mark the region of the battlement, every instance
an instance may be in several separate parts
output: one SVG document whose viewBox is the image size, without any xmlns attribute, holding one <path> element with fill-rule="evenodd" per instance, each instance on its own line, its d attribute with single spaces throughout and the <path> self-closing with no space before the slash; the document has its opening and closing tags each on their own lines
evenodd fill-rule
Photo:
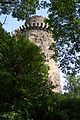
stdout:
<svg viewBox="0 0 80 120">
<path fill-rule="evenodd" d="M 15 30 L 15 34 L 19 33 L 20 32 L 26 32 L 26 30 L 30 29 L 28 30 L 33 29 L 37 29 L 49 32 L 50 30 L 50 25 L 49 27 L 48 23 L 45 22 L 45 18 L 41 16 L 34 16 L 30 18 L 25 22 L 25 24 L 20 27 L 18 28 L 20 29 Z"/>
<path fill-rule="evenodd" d="M 24 25 L 23 25 L 18 29 L 15 31 L 15 33 L 17 36 L 19 32 L 19 34 L 24 33 L 26 34 L 26 35 L 29 39 L 29 40 L 39 46 L 44 54 L 44 56 L 43 56 L 45 60 L 45 64 L 49 65 L 50 68 L 49 73 L 49 77 L 48 75 L 49 81 L 50 79 L 53 83 L 53 85 L 57 86 L 54 90 L 55 92 L 59 92 L 61 91 L 60 84 L 60 79 L 58 66 L 54 59 L 55 50 L 54 52 L 53 49 L 50 49 L 51 45 L 54 43 L 54 39 L 52 33 L 52 32 L 48 24 L 48 23 L 45 22 L 45 19 L 47 19 L 41 16 L 33 16 L 31 17 L 26 21 Z"/>
</svg>

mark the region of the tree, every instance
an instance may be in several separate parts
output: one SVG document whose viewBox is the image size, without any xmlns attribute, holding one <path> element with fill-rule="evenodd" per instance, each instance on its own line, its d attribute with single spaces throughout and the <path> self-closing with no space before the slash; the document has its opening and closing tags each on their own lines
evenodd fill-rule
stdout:
<svg viewBox="0 0 80 120">
<path fill-rule="evenodd" d="M 11 37 L 10 34 L 6 33 L 2 28 L 0 25 L 0 117 L 6 119 L 11 116 L 12 117 L 15 119 L 30 119 L 32 118 L 37 119 L 36 116 L 36 108 L 39 112 L 40 110 L 38 109 L 41 109 L 43 105 L 46 107 L 44 103 L 46 103 L 48 99 L 49 95 L 53 93 L 52 90 L 54 87 L 50 81 L 48 79 L 48 70 L 49 68 L 44 64 L 45 62 L 42 56 L 41 50 L 34 44 L 29 41 L 28 38 L 25 37 L 25 35 L 21 35 L 16 37 L 14 36 Z M 38 113 L 37 113 L 37 114 L 41 115 Z M 42 110 L 41 111 L 42 113 Z M 14 118 L 15 117 L 17 118 Z"/>
<path fill-rule="evenodd" d="M 50 1 L 48 4 L 46 0 L 41 2 L 39 5 L 39 0 L 32 0 L 34 1 L 28 0 L 29 1 L 24 0 L 18 1 L 19 0 L 10 1 L 12 0 L 5 1 L 1 0 L 0 5 L 0 13 L 3 14 L 12 14 L 13 17 L 17 17 L 19 20 L 22 19 L 24 20 L 25 19 L 31 15 L 32 15 L 37 12 L 36 11 L 37 8 L 44 8 L 44 10 L 47 6 L 49 9 L 49 23 L 51 27 L 52 29 L 53 27 L 53 34 L 56 41 L 58 52 L 58 56 L 60 63 L 61 68 L 64 73 L 66 73 L 68 70 L 69 74 L 71 71 L 75 73 L 79 72 L 80 70 L 80 58 L 79 54 L 80 50 L 80 39 L 79 41 L 80 37 L 79 32 L 80 26 L 79 28 L 80 20 L 80 7 L 79 0 L 50 0 Z M 71 67 L 72 66 L 74 67 Z"/>
<path fill-rule="evenodd" d="M 68 120 L 72 120 L 70 119 L 75 120 L 79 120 L 80 118 L 80 98 L 76 97 L 66 94 L 67 95 L 63 95 L 58 99 L 60 99 L 59 106 L 58 106 L 60 113 L 62 119 L 60 120 L 65 120 L 63 119 Z"/>
<path fill-rule="evenodd" d="M 53 30 L 53 33 L 54 39 L 56 42 L 57 49 L 56 52 L 58 49 L 58 60 L 60 61 L 60 65 L 62 70 L 62 72 L 67 73 L 76 73 L 80 71 L 80 54 L 79 56 L 80 48 L 80 37 L 79 33 L 80 25 L 79 27 L 80 21 L 80 7 L 79 0 L 50 0 L 50 2 L 45 1 L 41 1 L 40 5 L 39 2 L 39 0 L 32 0 L 34 1 L 28 0 L 29 1 L 24 0 L 18 1 L 19 0 L 13 1 L 9 0 L 5 1 L 1 0 L 0 5 L 1 6 L 0 11 L 1 14 L 12 14 L 13 17 L 17 17 L 19 20 L 22 19 L 27 19 L 29 16 L 34 14 L 38 8 L 44 8 L 44 10 L 47 6 L 49 10 L 48 14 L 49 16 L 49 24 Z"/>
<path fill-rule="evenodd" d="M 79 32 L 80 16 L 79 0 L 50 0 L 50 3 L 44 2 L 42 2 L 40 7 L 43 6 L 42 8 L 49 7 L 49 23 L 51 27 L 53 32 L 54 38 L 56 41 L 57 46 L 58 50 L 58 55 L 61 67 L 63 72 L 69 74 L 68 78 L 69 80 L 69 84 L 68 88 L 69 88 L 71 94 L 65 95 L 54 94 L 51 90 L 55 87 L 47 80 L 48 78 L 48 68 L 44 63 L 44 62 L 41 51 L 40 50 L 36 45 L 32 43 L 23 35 L 17 36 L 17 39 L 15 36 L 11 36 L 7 33 L 0 27 L 0 119 L 19 120 L 23 120 L 27 119 L 38 120 L 44 119 L 45 120 L 49 119 L 52 120 L 80 120 L 80 100 L 79 96 L 80 92 L 79 79 L 74 75 L 80 71 L 80 58 L 79 54 L 80 50 L 80 42 L 79 38 L 80 38 Z M 26 2 L 24 9 L 23 8 L 23 2 L 25 3 L 25 0 L 18 3 L 17 2 L 16 8 L 17 6 L 17 12 L 14 5 L 11 0 L 6 3 L 1 3 L 0 6 L 1 14 L 8 14 L 12 13 L 12 16 L 16 17 L 19 19 L 24 19 L 29 15 L 35 12 L 35 11 L 32 6 L 37 5 L 35 2 L 32 5 L 31 1 Z M 31 9 L 27 9 L 26 4 L 31 6 L 28 7 Z M 24 11 L 22 14 L 22 9 Z"/>
<path fill-rule="evenodd" d="M 38 6 L 39 2 L 39 0 L 0 0 L 0 15 L 3 14 L 7 14 L 7 15 L 11 14 L 12 16 L 17 18 L 18 20 L 22 19 L 23 20 L 28 18 L 26 17 L 30 17 L 29 16 L 36 13 L 36 7 Z"/>
<path fill-rule="evenodd" d="M 71 74 L 69 75 L 67 75 L 66 80 L 66 84 L 68 85 L 64 85 L 64 90 L 68 90 L 68 94 L 70 94 L 72 96 L 80 97 L 80 76 L 79 75 L 75 75 Z"/>
<path fill-rule="evenodd" d="M 61 65 L 62 72 L 67 73 L 67 72 L 70 73 L 72 72 L 73 74 L 76 73 L 80 72 L 80 33 L 79 35 L 80 27 L 80 5 L 79 0 L 50 0 L 49 17 L 49 23 L 51 27 L 52 29 L 53 27 L 53 34 L 56 41 L 58 52 L 58 56 L 60 63 L 60 67 Z"/>
</svg>

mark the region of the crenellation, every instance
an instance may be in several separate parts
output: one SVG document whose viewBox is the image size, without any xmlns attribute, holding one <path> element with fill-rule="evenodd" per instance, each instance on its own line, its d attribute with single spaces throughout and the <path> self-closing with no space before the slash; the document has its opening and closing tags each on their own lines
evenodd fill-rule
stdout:
<svg viewBox="0 0 80 120">
<path fill-rule="evenodd" d="M 53 58 L 54 58 L 55 51 L 54 53 L 53 49 L 50 48 L 52 44 L 53 42 L 54 44 L 54 40 L 51 30 L 50 32 L 50 28 L 48 24 L 44 22 L 45 18 L 41 16 L 34 16 L 32 17 L 26 22 L 25 21 L 25 25 L 19 28 L 20 30 L 21 32 L 25 32 L 26 34 L 26 36 L 28 36 L 30 40 L 31 41 L 37 44 L 41 49 L 44 54 L 45 62 L 45 64 L 48 64 L 50 68 L 49 73 L 49 78 L 53 83 L 56 87 L 54 90 L 56 92 L 61 92 L 60 84 L 60 80 L 59 69 L 57 64 L 54 60 Z M 17 33 L 20 31 L 18 30 L 16 30 L 16 34 Z"/>
</svg>

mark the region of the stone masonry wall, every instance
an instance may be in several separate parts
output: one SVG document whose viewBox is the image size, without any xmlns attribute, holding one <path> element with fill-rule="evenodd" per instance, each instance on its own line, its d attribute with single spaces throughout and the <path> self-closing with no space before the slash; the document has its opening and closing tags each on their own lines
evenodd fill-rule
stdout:
<svg viewBox="0 0 80 120">
<path fill-rule="evenodd" d="M 51 33 L 48 29 L 49 27 L 48 25 L 44 23 L 44 18 L 41 16 L 34 16 L 28 20 L 25 24 L 26 25 L 22 27 L 24 28 L 20 28 L 21 31 L 26 33 L 27 36 L 28 34 L 29 39 L 33 42 L 37 44 L 42 50 L 44 52 L 46 63 L 47 64 L 50 66 L 49 74 L 49 78 L 53 83 L 53 84 L 57 86 L 54 90 L 56 92 L 61 92 L 60 84 L 60 80 L 59 71 L 57 63 L 53 60 L 52 56 L 54 55 L 54 51 L 50 49 L 49 49 L 51 45 L 54 41 L 53 37 L 52 39 L 52 35 Z"/>
</svg>

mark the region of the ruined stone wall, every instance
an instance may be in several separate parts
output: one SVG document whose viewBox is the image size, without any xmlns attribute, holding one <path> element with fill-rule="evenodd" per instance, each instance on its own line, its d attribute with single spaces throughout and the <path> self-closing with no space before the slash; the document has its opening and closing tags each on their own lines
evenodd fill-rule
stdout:
<svg viewBox="0 0 80 120">
<path fill-rule="evenodd" d="M 54 90 L 55 92 L 59 92 L 61 91 L 60 84 L 60 79 L 58 66 L 56 62 L 54 61 L 52 56 L 54 55 L 54 51 L 50 49 L 49 49 L 51 45 L 54 41 L 53 37 L 52 39 L 52 34 L 49 30 L 49 28 L 48 24 L 45 24 L 44 22 L 44 18 L 41 16 L 35 16 L 31 18 L 24 24 L 26 25 L 21 27 L 23 28 L 20 28 L 20 31 L 27 33 L 26 34 L 32 42 L 36 43 L 42 50 L 44 53 L 46 62 L 44 62 L 50 66 L 49 74 L 49 78 L 53 83 L 54 85 L 58 85 L 57 86 Z M 16 32 L 18 32 L 17 30 Z"/>
</svg>

